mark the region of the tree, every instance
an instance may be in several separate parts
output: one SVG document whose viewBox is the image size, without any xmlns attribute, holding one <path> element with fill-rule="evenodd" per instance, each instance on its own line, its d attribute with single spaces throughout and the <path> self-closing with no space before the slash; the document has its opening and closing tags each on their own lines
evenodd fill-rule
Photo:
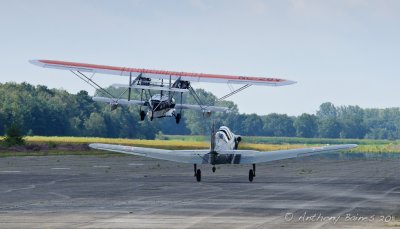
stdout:
<svg viewBox="0 0 400 229">
<path fill-rule="evenodd" d="M 94 112 L 90 115 L 89 119 L 85 120 L 84 125 L 85 126 L 87 135 L 92 136 L 102 136 L 102 137 L 106 136 L 106 126 L 104 122 L 104 118 L 98 113 Z"/>
<path fill-rule="evenodd" d="M 358 106 L 343 106 L 338 109 L 338 119 L 341 124 L 341 128 L 340 137 L 343 138 L 360 138 L 358 139 L 364 138 L 367 132 L 366 129 L 364 122 L 364 111 Z"/>
<path fill-rule="evenodd" d="M 244 119 L 241 124 L 242 126 L 240 134 L 246 135 L 249 136 L 257 136 L 262 134 L 263 121 L 262 121 L 261 117 L 255 114 L 249 114 L 251 115 L 246 115 L 245 114 Z"/>
<path fill-rule="evenodd" d="M 319 110 L 317 111 L 318 125 L 318 131 L 320 135 L 320 137 L 327 138 L 339 138 L 341 130 L 341 128 L 340 124 L 337 120 L 337 110 L 335 106 L 331 103 L 330 102 L 326 102 L 326 103 L 321 104 Z"/>
<path fill-rule="evenodd" d="M 341 132 L 340 123 L 334 118 L 328 118 L 330 119 L 319 120 L 318 123 L 318 129 L 320 137 L 325 138 L 339 138 L 340 136 L 340 130 Z"/>
<path fill-rule="evenodd" d="M 13 124 L 7 128 L 6 131 L 6 136 L 3 140 L 2 144 L 3 144 L 8 147 L 16 145 L 24 145 L 25 143 L 25 141 L 22 134 L 21 133 L 20 128 L 18 128 L 16 124 Z"/>
<path fill-rule="evenodd" d="M 304 113 L 303 114 L 296 118 L 295 123 L 294 121 L 294 126 L 296 130 L 296 136 L 299 137 L 311 138 L 317 136 L 318 134 L 318 129 L 317 116 Z"/>
<path fill-rule="evenodd" d="M 324 102 L 326 103 L 321 104 L 318 111 L 316 112 L 317 116 L 320 120 L 329 119 L 335 119 L 337 116 L 337 112 L 336 108 L 333 104 L 329 102 Z"/>
<path fill-rule="evenodd" d="M 263 131 L 265 135 L 270 136 L 285 136 L 289 137 L 294 136 L 296 131 L 293 125 L 293 119 L 288 116 L 285 114 L 279 114 L 273 113 L 264 117 L 264 122 Z"/>
</svg>

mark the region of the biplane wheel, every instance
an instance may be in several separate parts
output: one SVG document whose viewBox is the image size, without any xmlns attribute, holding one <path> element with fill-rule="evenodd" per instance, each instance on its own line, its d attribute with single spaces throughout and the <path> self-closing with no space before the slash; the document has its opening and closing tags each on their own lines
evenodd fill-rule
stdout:
<svg viewBox="0 0 400 229">
<path fill-rule="evenodd" d="M 254 173 L 252 169 L 250 169 L 249 172 L 249 181 L 252 182 L 254 178 Z"/>
<path fill-rule="evenodd" d="M 216 167 L 214 165 L 212 168 L 212 172 L 215 173 L 216 169 Z"/>
<path fill-rule="evenodd" d="M 181 114 L 180 113 L 176 115 L 176 124 L 179 124 L 181 118 Z"/>
<path fill-rule="evenodd" d="M 197 182 L 200 182 L 201 180 L 201 170 L 199 169 L 197 169 L 196 174 L 196 178 Z"/>
<path fill-rule="evenodd" d="M 146 114 L 144 111 L 140 111 L 140 118 L 142 122 L 145 118 Z"/>
</svg>

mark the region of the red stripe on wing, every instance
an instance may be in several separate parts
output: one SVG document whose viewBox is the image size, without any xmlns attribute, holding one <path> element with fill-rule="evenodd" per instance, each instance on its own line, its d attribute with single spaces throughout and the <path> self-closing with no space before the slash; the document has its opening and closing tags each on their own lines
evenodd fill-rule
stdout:
<svg viewBox="0 0 400 229">
<path fill-rule="evenodd" d="M 264 82 L 275 83 L 284 82 L 288 80 L 273 78 L 255 77 L 247 76 L 238 76 L 226 75 L 212 74 L 196 73 L 182 72 L 168 71 L 158 70 L 144 69 L 134 68 L 118 67 L 112 66 L 91 64 L 71 62 L 50 60 L 38 60 L 45 64 L 58 65 L 62 66 L 75 67 L 79 67 L 92 69 L 111 70 L 125 72 L 132 72 L 154 74 L 181 76 L 195 77 L 206 78 L 225 79 L 232 80 L 236 80 L 240 81 L 244 80 Z"/>
</svg>

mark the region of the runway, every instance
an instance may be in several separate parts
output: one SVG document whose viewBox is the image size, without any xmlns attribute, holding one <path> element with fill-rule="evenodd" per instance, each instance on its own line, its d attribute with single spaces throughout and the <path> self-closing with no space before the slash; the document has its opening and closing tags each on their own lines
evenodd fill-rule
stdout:
<svg viewBox="0 0 400 229">
<path fill-rule="evenodd" d="M 0 158 L 0 228 L 231 228 L 329 228 L 333 227 L 368 228 L 400 226 L 400 158 L 362 159 L 349 160 L 325 157 L 315 157 L 304 159 L 293 159 L 257 165 L 256 176 L 253 183 L 248 182 L 248 174 L 249 166 L 218 166 L 216 173 L 212 173 L 211 166 L 199 166 L 202 170 L 202 182 L 196 182 L 193 173 L 193 166 L 189 165 L 130 156 L 45 156 L 41 157 L 16 157 Z"/>
</svg>

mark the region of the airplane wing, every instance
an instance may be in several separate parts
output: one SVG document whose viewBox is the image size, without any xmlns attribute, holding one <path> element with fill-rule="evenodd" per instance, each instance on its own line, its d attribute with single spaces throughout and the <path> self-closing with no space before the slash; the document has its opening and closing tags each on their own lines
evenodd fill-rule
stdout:
<svg viewBox="0 0 400 229">
<path fill-rule="evenodd" d="M 348 149 L 358 146 L 354 144 L 344 144 L 342 145 L 337 145 L 317 147 L 296 149 L 261 152 L 253 150 L 239 150 L 221 151 L 217 153 L 223 159 L 220 159 L 223 164 L 253 164 L 273 161 L 299 157 L 311 156 L 313 155 Z M 147 157 L 184 163 L 199 164 L 208 164 L 210 158 L 208 155 L 211 150 L 169 150 L 149 148 L 127 146 L 107 144 L 94 143 L 89 145 L 89 147 L 96 149 L 122 153 Z"/>
<path fill-rule="evenodd" d="M 105 74 L 125 76 L 136 76 L 140 74 L 144 77 L 160 79 L 170 79 L 175 80 L 179 79 L 184 81 L 197 82 L 222 83 L 237 84 L 243 84 L 267 86 L 282 86 L 296 83 L 295 81 L 285 80 L 285 79 L 248 76 L 243 76 L 223 75 L 213 74 L 195 73 L 183 72 L 169 71 L 134 68 L 120 67 L 101 65 L 90 64 L 71 62 L 51 60 L 30 60 L 30 63 L 41 67 L 73 71 Z"/>
<path fill-rule="evenodd" d="M 94 143 L 89 145 L 89 147 L 96 149 L 127 154 L 141 156 L 158 159 L 171 161 L 185 163 L 198 164 L 202 164 L 204 160 L 203 156 L 209 153 L 209 150 L 169 150 L 149 148 L 138 147 L 117 145 L 107 144 Z"/>
<path fill-rule="evenodd" d="M 188 104 L 176 104 L 175 107 L 175 109 L 186 109 L 197 110 L 205 112 L 209 112 L 213 111 L 218 112 L 225 112 L 229 111 L 229 108 L 225 107 L 211 106 L 204 106 Z"/>
<path fill-rule="evenodd" d="M 144 101 L 134 100 L 129 100 L 129 101 L 126 99 L 115 99 L 104 97 L 92 97 L 92 100 L 97 102 L 110 103 L 108 104 L 118 103 L 118 104 L 127 106 L 128 105 L 144 105 L 145 103 Z"/>
<path fill-rule="evenodd" d="M 236 150 L 217 152 L 221 155 L 230 155 L 235 154 L 236 158 L 240 158 L 236 164 L 252 164 L 261 163 L 292 158 L 310 156 L 319 154 L 328 153 L 336 151 L 349 149 L 353 148 L 357 146 L 356 144 L 344 144 L 340 145 L 336 145 L 316 147 L 306 148 L 292 149 L 286 150 L 268 151 L 264 152 L 252 150 Z"/>
</svg>

